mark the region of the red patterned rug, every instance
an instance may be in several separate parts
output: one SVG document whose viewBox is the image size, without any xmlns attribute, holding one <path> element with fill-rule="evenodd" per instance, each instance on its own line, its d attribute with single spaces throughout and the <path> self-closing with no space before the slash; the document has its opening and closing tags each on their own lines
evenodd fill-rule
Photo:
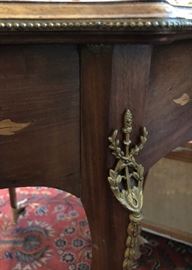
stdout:
<svg viewBox="0 0 192 270">
<path fill-rule="evenodd" d="M 87 220 L 83 209 L 80 200 L 68 193 L 54 189 L 34 187 L 32 188 L 17 188 L 18 201 L 22 202 L 22 206 L 26 206 L 26 211 L 20 217 L 16 226 L 13 223 L 12 215 L 9 202 L 9 196 L 7 190 L 0 190 L 0 270 L 90 270 L 91 258 L 91 239 Z M 178 243 L 145 233 L 144 236 L 148 239 L 148 244 L 142 247 L 142 256 L 140 261 L 138 270 L 154 270 L 158 269 L 165 270 L 192 270 L 192 248 Z"/>
</svg>

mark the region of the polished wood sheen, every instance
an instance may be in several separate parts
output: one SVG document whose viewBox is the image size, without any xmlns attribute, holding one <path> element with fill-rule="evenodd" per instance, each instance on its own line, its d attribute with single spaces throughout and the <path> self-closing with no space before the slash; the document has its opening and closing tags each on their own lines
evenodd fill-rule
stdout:
<svg viewBox="0 0 192 270">
<path fill-rule="evenodd" d="M 138 158 L 145 168 L 145 175 L 156 162 L 176 147 L 192 139 L 192 29 L 192 9 L 188 7 L 180 7 L 172 5 L 166 1 L 128 1 L 109 3 L 70 3 L 0 2 L 0 9 L 0 144 L 0 187 L 10 187 L 40 185 L 57 187 L 80 196 L 88 216 L 93 242 L 93 251 L 92 270 L 122 270 L 128 222 L 128 212 L 120 205 L 111 192 L 107 179 L 109 169 L 113 167 L 115 161 L 108 148 L 108 137 L 114 129 L 121 129 L 123 113 L 129 108 L 133 114 L 133 130 L 131 139 L 134 143 L 138 143 L 141 128 L 145 125 L 149 132 L 148 141 Z"/>
<path fill-rule="evenodd" d="M 134 127 L 137 132 L 143 120 L 142 110 L 137 110 L 136 105 L 143 109 L 149 74 L 151 46 L 124 46 L 118 45 L 114 47 L 108 46 L 101 47 L 95 50 L 92 48 L 83 49 L 82 53 L 82 102 L 81 106 L 82 110 L 82 174 L 82 199 L 90 224 L 92 230 L 94 259 L 93 260 L 93 269 L 120 269 L 123 259 L 128 219 L 127 211 L 118 204 L 112 195 L 107 182 L 108 168 L 112 167 L 113 162 L 109 155 L 107 138 L 111 131 L 115 127 L 120 127 L 121 123 L 122 113 L 127 108 L 133 109 L 134 117 Z M 137 74 L 141 75 L 138 81 Z M 138 136 L 135 131 L 134 137 Z"/>
<path fill-rule="evenodd" d="M 146 168 L 150 167 L 162 157 L 168 154 L 174 148 L 186 142 L 192 138 L 192 105 L 191 101 L 183 106 L 175 103 L 174 99 L 181 97 L 185 93 L 187 93 L 191 99 L 192 95 L 192 80 L 190 74 L 192 71 L 192 42 L 188 41 L 165 46 L 155 46 L 153 50 L 153 55 L 151 65 L 150 84 L 147 97 L 146 112 L 146 116 L 144 124 L 148 127 L 149 133 L 149 137 L 148 142 L 140 158 L 144 163 Z"/>
<path fill-rule="evenodd" d="M 128 42 L 135 43 L 157 43 L 155 42 L 165 43 L 181 39 L 187 39 L 192 37 L 192 8 L 188 7 L 179 7 L 169 3 L 174 1 L 136 1 L 114 2 L 99 2 L 95 3 L 91 2 L 79 3 L 75 2 L 71 3 L 59 3 L 53 2 L 49 3 L 35 2 L 0 2 L 0 36 L 1 34 L 0 44 L 11 43 L 36 43 L 40 42 L 47 43 L 59 42 L 72 43 L 101 43 L 105 42 L 116 43 Z"/>
<path fill-rule="evenodd" d="M 183 145 L 178 147 L 179 148 L 173 149 L 175 150 L 171 152 L 165 157 L 168 159 L 178 160 L 180 161 L 192 163 L 192 143 L 191 141 Z"/>
<path fill-rule="evenodd" d="M 69 191 L 79 194 L 79 186 L 76 181 L 80 176 L 79 145 L 79 62 L 76 48 L 58 45 L 50 46 L 3 46 L 0 51 L 0 114 L 1 120 L 10 119 L 17 123 L 28 123 L 27 127 L 16 132 L 11 135 L 0 136 L 0 150 L 2 158 L 0 165 L 0 176 L 2 180 L 0 186 L 5 187 L 9 185 L 17 186 L 19 181 L 19 185 L 43 185 L 56 186 L 61 188 L 65 187 Z"/>
<path fill-rule="evenodd" d="M 90 2 L 84 3 L 60 3 L 60 4 L 52 2 L 53 3 L 44 3 L 40 2 L 22 3 L 15 2 L 5 3 L 0 2 L 0 19 L 52 19 L 50 18 L 58 19 L 76 19 L 107 18 L 115 18 L 117 19 L 134 17 L 143 18 L 165 18 L 171 15 L 176 16 L 179 12 L 182 19 L 192 14 L 192 10 L 189 8 L 184 8 L 183 10 L 165 3 L 152 2 L 148 3 L 141 1 L 136 1 L 137 3 L 135 5 L 134 1 L 127 2 L 123 1 L 117 1 L 113 3 L 104 3 L 101 1 L 97 3 Z"/>
</svg>

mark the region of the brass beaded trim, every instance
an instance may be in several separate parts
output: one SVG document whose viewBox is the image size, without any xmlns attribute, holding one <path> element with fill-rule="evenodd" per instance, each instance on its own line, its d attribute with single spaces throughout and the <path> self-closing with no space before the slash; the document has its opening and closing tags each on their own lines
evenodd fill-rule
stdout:
<svg viewBox="0 0 192 270">
<path fill-rule="evenodd" d="M 92 20 L 94 19 L 88 20 L 28 20 L 0 20 L 0 32 L 15 31 L 76 31 L 89 31 L 93 30 L 98 31 L 152 31 L 186 31 L 192 30 L 192 20 L 186 19 L 139 19 L 135 18 L 135 19 L 118 19 Z"/>
</svg>

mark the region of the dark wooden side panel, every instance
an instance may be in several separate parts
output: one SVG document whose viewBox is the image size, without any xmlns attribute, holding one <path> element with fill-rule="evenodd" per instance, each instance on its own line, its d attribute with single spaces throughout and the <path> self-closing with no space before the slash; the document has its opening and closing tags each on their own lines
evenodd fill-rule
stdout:
<svg viewBox="0 0 192 270">
<path fill-rule="evenodd" d="M 81 125 L 81 165 L 82 173 L 81 177 L 82 185 L 82 192 L 81 197 L 85 210 L 87 214 L 92 235 L 92 247 L 93 251 L 92 270 L 98 270 L 111 269 L 111 259 L 109 256 L 109 251 L 112 247 L 109 246 L 108 237 L 108 231 L 111 225 L 110 222 L 110 215 L 111 209 L 109 201 L 111 200 L 111 196 L 109 188 L 107 184 L 107 145 L 108 123 L 110 88 L 111 82 L 112 54 L 112 47 L 107 47 L 99 48 L 92 46 L 94 47 L 86 47 L 82 49 L 81 57 L 82 61 L 81 66 Z"/>
<path fill-rule="evenodd" d="M 82 151 L 81 156 L 82 164 L 82 200 L 90 223 L 93 240 L 93 270 L 104 270 L 109 269 L 118 270 L 122 269 L 123 256 L 126 237 L 126 228 L 128 224 L 128 213 L 114 198 L 107 181 L 108 169 L 112 167 L 114 162 L 109 150 L 107 138 L 115 128 L 121 129 L 123 112 L 128 108 L 133 112 L 134 122 L 132 141 L 137 143 L 142 126 L 146 126 L 149 132 L 148 141 L 138 158 L 145 167 L 145 173 L 158 160 L 174 148 L 192 137 L 192 107 L 191 103 L 192 93 L 192 42 L 185 42 L 162 46 L 156 46 L 152 49 L 149 45 L 117 45 L 113 47 L 107 46 L 83 48 L 81 56 L 81 72 L 82 76 L 81 93 L 81 111 L 82 115 L 81 140 Z M 183 97 L 189 96 L 185 105 L 180 103 Z"/>
<path fill-rule="evenodd" d="M 113 48 L 106 46 L 98 48 L 84 48 L 81 55 L 82 61 L 82 94 L 81 98 L 82 118 L 82 131 L 81 135 L 82 141 L 82 200 L 87 213 L 92 233 L 93 247 L 93 253 L 92 270 L 118 270 L 122 269 L 123 257 L 127 235 L 126 231 L 128 224 L 128 211 L 121 206 L 114 197 L 110 189 L 107 179 L 108 173 L 108 169 L 113 165 L 114 161 L 108 148 L 108 137 L 113 129 L 121 127 L 123 113 L 128 108 L 133 109 L 135 116 L 135 131 L 132 138 L 136 140 L 143 121 L 143 112 L 145 105 L 145 97 L 149 75 L 151 50 L 150 46 L 126 46 L 120 45 Z"/>
<path fill-rule="evenodd" d="M 146 99 L 147 105 L 145 109 L 145 119 L 144 124 L 148 127 L 149 135 L 148 141 L 143 151 L 140 156 L 140 159 L 147 169 L 151 167 L 156 162 L 161 158 L 169 153 L 174 148 L 183 144 L 192 138 L 192 41 L 184 41 L 186 42 L 181 42 L 163 46 L 155 46 L 153 52 L 151 67 L 150 82 L 150 86 L 148 90 Z"/>
<path fill-rule="evenodd" d="M 1 46 L 0 51 L 0 161 L 0 187 L 39 185 L 52 186 L 62 188 L 79 195 L 79 172 L 80 168 L 79 147 L 79 63 L 76 47 L 60 45 L 40 45 L 34 46 L 30 45 L 20 46 Z M 28 126 L 24 128 L 19 124 L 27 122 Z M 12 134 L 6 134 L 7 130 L 11 128 Z M 9 118 L 12 122 L 1 122 Z"/>
</svg>

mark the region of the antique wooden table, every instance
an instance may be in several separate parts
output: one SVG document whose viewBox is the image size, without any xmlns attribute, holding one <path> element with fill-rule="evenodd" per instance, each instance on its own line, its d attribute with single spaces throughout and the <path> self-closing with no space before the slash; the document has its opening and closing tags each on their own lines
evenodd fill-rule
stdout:
<svg viewBox="0 0 192 270">
<path fill-rule="evenodd" d="M 37 185 L 51 186 L 63 189 L 81 197 L 89 220 L 93 243 L 93 253 L 92 270 L 110 270 L 131 269 L 134 260 L 140 221 L 141 221 L 143 177 L 154 163 L 174 148 L 192 138 L 192 9 L 188 5 L 181 7 L 177 6 L 178 1 L 120 1 L 91 3 L 78 1 L 52 2 L 0 2 L 0 151 L 1 155 L 0 170 L 0 188 Z M 126 244 L 128 220 L 127 208 L 131 210 L 131 222 L 128 230 L 129 236 Z M 120 129 L 120 146 L 116 137 L 116 131 L 108 142 L 114 129 Z M 145 143 L 144 148 L 139 154 L 137 159 L 133 158 Z M 108 144 L 114 153 L 115 159 L 111 154 Z M 134 148 L 133 143 L 140 146 Z M 145 126 L 147 130 L 141 130 Z"/>
</svg>

